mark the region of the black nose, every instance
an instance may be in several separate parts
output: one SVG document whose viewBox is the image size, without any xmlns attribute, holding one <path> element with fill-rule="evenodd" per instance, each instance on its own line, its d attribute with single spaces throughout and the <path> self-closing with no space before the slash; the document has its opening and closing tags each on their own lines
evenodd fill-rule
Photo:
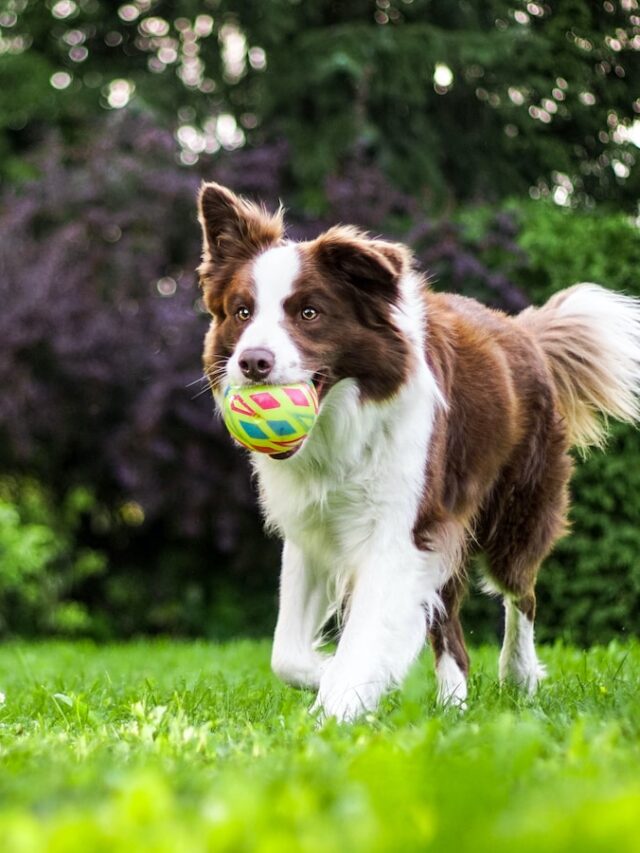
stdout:
<svg viewBox="0 0 640 853">
<path fill-rule="evenodd" d="M 252 348 L 244 350 L 240 355 L 238 362 L 243 375 L 248 378 L 255 381 L 265 379 L 273 368 L 275 361 L 274 355 L 270 350 L 263 348 Z"/>
</svg>

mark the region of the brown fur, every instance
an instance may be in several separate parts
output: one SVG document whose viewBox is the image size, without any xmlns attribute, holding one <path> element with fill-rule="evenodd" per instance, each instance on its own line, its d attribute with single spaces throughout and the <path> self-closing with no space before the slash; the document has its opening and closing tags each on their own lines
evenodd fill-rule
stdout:
<svg viewBox="0 0 640 853">
<path fill-rule="evenodd" d="M 294 294 L 285 306 L 293 317 L 307 300 L 320 309 L 320 315 L 314 326 L 299 323 L 292 330 L 292 336 L 307 358 L 310 368 L 325 377 L 324 393 L 338 381 L 349 377 L 357 380 L 363 400 L 381 400 L 391 396 L 407 376 L 409 365 L 409 352 L 406 341 L 391 320 L 391 307 L 398 295 L 398 283 L 410 255 L 403 246 L 367 239 L 365 235 L 353 228 L 340 227 L 331 229 L 315 240 L 300 246 L 303 262 L 300 276 L 294 287 Z M 386 354 L 383 362 L 379 357 L 381 350 Z"/>
<path fill-rule="evenodd" d="M 437 614 L 429 631 L 429 636 L 437 661 L 445 653 L 451 655 L 464 675 L 468 675 L 469 667 L 469 656 L 466 649 L 463 630 L 459 614 L 464 592 L 464 578 L 459 574 L 453 576 L 444 586 L 441 592 L 443 611 Z"/>
<path fill-rule="evenodd" d="M 463 556 L 479 549 L 486 553 L 490 585 L 515 598 L 518 607 L 531 618 L 535 609 L 535 579 L 541 562 L 566 527 L 567 483 L 571 470 L 568 434 L 560 413 L 553 378 L 537 342 L 514 319 L 461 297 L 428 293 L 427 298 L 428 335 L 427 358 L 448 403 L 447 410 L 439 413 L 433 436 L 426 479 L 427 487 L 413 534 L 420 548 L 440 547 L 436 534 L 443 524 L 456 522 L 467 532 L 460 549 Z M 457 579 L 443 589 L 446 611 L 430 634 L 436 655 L 441 654 L 444 637 L 463 672 L 467 659 L 458 615 L 464 560 L 457 566 Z"/>
</svg>

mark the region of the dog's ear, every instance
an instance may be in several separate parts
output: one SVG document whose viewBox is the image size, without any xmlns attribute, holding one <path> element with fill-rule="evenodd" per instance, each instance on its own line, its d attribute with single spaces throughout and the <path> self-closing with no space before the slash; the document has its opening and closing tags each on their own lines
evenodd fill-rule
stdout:
<svg viewBox="0 0 640 853">
<path fill-rule="evenodd" d="M 392 301 L 398 293 L 398 283 L 403 274 L 409 270 L 411 265 L 411 253 L 405 246 L 380 240 L 372 240 L 355 228 L 340 226 L 329 229 L 312 243 L 314 255 L 318 264 L 334 278 L 363 292 L 379 295 L 388 301 Z"/>
<path fill-rule="evenodd" d="M 245 260 L 274 244 L 282 239 L 284 231 L 282 209 L 271 215 L 263 208 L 236 195 L 228 189 L 216 183 L 204 183 L 200 190 L 198 204 L 199 219 L 203 233 L 203 265 L 212 264 L 216 266 L 231 260 Z"/>
</svg>

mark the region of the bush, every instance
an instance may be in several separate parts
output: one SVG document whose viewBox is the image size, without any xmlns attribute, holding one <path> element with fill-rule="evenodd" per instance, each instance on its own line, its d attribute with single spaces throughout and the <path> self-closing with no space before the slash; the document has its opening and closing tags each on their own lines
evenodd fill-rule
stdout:
<svg viewBox="0 0 640 853">
<path fill-rule="evenodd" d="M 67 500 L 54 512 L 50 498 L 36 483 L 26 480 L 20 481 L 7 479 L 0 482 L 0 635 L 15 634 L 26 636 L 44 633 L 71 634 L 86 633 L 93 625 L 86 606 L 71 597 L 78 585 L 101 574 L 106 568 L 105 556 L 96 550 L 76 546 L 75 537 L 84 515 L 93 505 L 93 498 L 85 489 L 78 488 L 68 495 Z"/>
<path fill-rule="evenodd" d="M 61 148 L 53 137 L 35 160 L 40 179 L 3 194 L 0 217 L 0 380 L 5 391 L 0 402 L 0 471 L 30 476 L 45 485 L 54 502 L 63 502 L 78 486 L 89 487 L 97 505 L 79 539 L 109 556 L 110 572 L 83 590 L 84 601 L 118 634 L 139 630 L 195 630 L 202 630 L 205 619 L 198 601 L 206 596 L 212 601 L 211 578 L 253 566 L 256 535 L 246 535 L 256 524 L 253 498 L 247 474 L 221 424 L 212 416 L 213 404 L 201 380 L 200 353 L 207 320 L 199 304 L 193 271 L 199 259 L 199 237 L 194 204 L 199 177 L 176 164 L 172 137 L 141 118 L 115 117 L 77 149 Z"/>
<path fill-rule="evenodd" d="M 513 215 L 520 221 L 518 242 L 527 260 L 526 264 L 518 273 L 518 279 L 534 303 L 541 303 L 558 290 L 578 282 L 591 281 L 634 295 L 640 295 L 640 235 L 637 224 L 630 217 L 618 212 L 595 212 L 587 213 L 565 209 L 549 203 L 534 203 L 521 207 L 513 206 Z"/>
</svg>

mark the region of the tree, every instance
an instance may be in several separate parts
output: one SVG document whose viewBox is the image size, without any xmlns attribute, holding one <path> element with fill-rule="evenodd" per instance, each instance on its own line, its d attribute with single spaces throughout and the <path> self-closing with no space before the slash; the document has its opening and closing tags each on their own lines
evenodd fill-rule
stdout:
<svg viewBox="0 0 640 853">
<path fill-rule="evenodd" d="M 628 138 L 640 108 L 640 15 L 636 0 L 564 0 L 558 2 L 419 0 L 318 0 L 314 2 L 234 0 L 138 0 L 118 6 L 90 0 L 9 0 L 2 15 L 0 118 L 5 129 L 1 143 L 7 156 L 39 137 L 43 126 L 55 120 L 70 135 L 80 133 L 102 108 L 153 109 L 176 131 L 183 163 L 192 164 L 203 154 L 284 137 L 291 143 L 291 184 L 305 204 L 319 210 L 326 202 L 323 185 L 327 175 L 338 173 L 350 159 L 376 163 L 400 187 L 433 204 L 463 200 L 494 200 L 533 189 L 534 195 L 552 192 L 560 203 L 612 202 L 633 208 L 639 190 L 635 147 Z M 20 174 L 21 162 L 6 156 L 4 170 L 13 176 Z"/>
</svg>

